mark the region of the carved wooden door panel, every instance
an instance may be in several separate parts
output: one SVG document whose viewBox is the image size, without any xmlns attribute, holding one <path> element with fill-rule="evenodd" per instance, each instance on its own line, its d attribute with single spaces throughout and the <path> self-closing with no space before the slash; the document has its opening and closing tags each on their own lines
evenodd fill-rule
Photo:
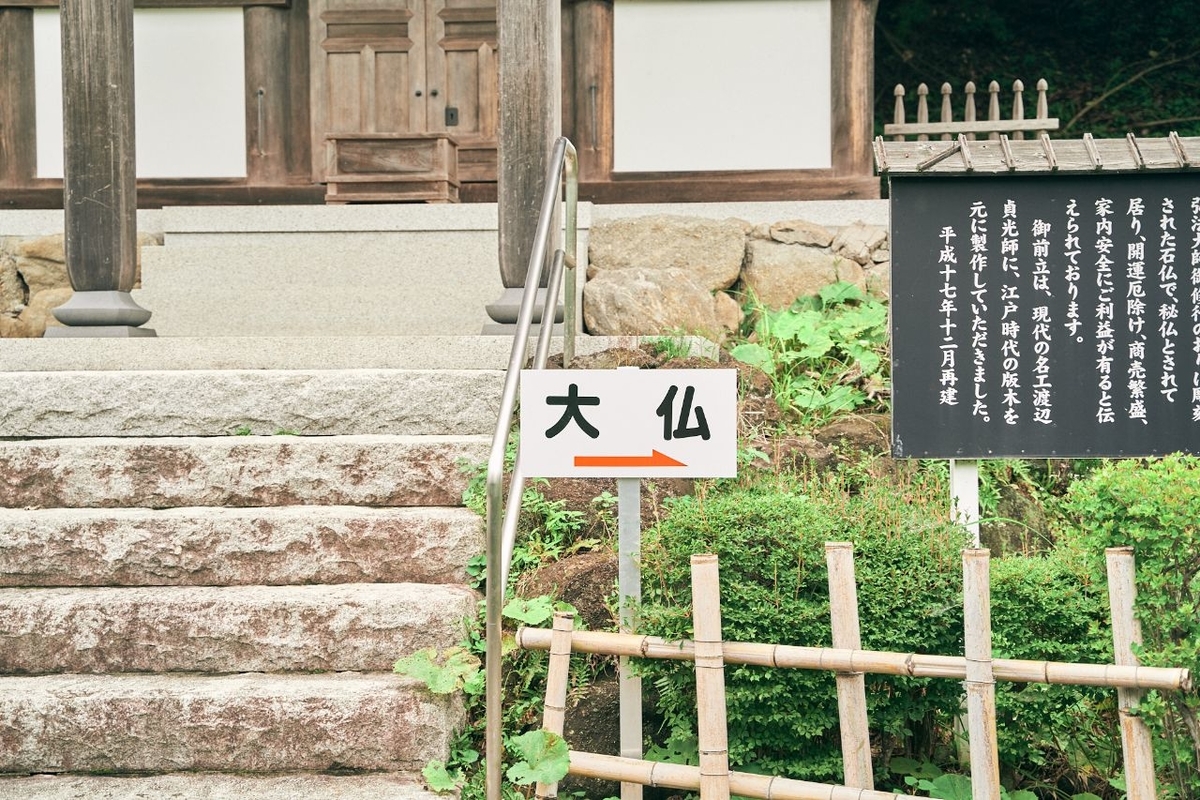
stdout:
<svg viewBox="0 0 1200 800">
<path fill-rule="evenodd" d="M 332 133 L 419 133 L 427 131 L 426 76 L 427 27 L 426 0 L 313 0 L 310 17 L 311 41 L 311 112 L 313 143 L 313 171 L 317 181 L 325 178 L 325 136 Z"/>
<path fill-rule="evenodd" d="M 310 19 L 312 71 L 311 107 L 314 179 L 326 179 L 325 136 L 338 133 L 449 134 L 459 142 L 459 177 L 466 181 L 495 180 L 498 105 L 496 0 L 312 0 Z"/>
<path fill-rule="evenodd" d="M 498 115 L 498 40 L 496 0 L 428 0 L 427 82 L 431 88 L 427 116 L 429 132 L 448 132 L 458 141 L 458 169 L 460 178 L 465 181 L 495 180 Z"/>
</svg>

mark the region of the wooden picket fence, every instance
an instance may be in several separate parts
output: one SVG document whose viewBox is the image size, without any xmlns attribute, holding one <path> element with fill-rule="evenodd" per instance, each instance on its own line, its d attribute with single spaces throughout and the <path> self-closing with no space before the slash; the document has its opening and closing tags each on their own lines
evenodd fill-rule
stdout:
<svg viewBox="0 0 1200 800">
<path fill-rule="evenodd" d="M 929 87 L 923 82 L 917 88 L 916 123 L 906 122 L 905 87 L 898 83 L 895 88 L 894 122 L 884 125 L 884 134 L 898 141 L 905 141 L 907 136 L 915 136 L 918 141 L 928 141 L 931 135 L 937 135 L 943 140 L 951 140 L 962 134 L 973 140 L 978 134 L 986 134 L 991 139 L 999 139 L 1001 134 L 1008 134 L 1014 139 L 1024 139 L 1024 132 L 1033 132 L 1036 138 L 1042 134 L 1059 128 L 1059 119 L 1049 117 L 1047 95 L 1048 85 L 1046 79 L 1039 79 L 1036 85 L 1037 94 L 1034 119 L 1025 119 L 1024 83 L 1016 79 L 1012 88 L 1011 118 L 1002 120 L 1000 109 L 1000 84 L 993 80 L 988 87 L 988 111 L 986 120 L 977 120 L 975 82 L 968 81 L 964 88 L 963 119 L 955 122 L 952 104 L 953 90 L 950 83 L 942 83 L 941 91 L 940 121 L 929 122 Z"/>
<path fill-rule="evenodd" d="M 570 656 L 572 652 L 694 661 L 697 679 L 699 767 L 571 751 L 569 775 L 697 791 L 703 800 L 725 800 L 732 795 L 769 800 L 887 800 L 895 795 L 874 790 L 864 673 L 954 679 L 964 681 L 973 797 L 977 800 L 1000 800 L 996 729 L 995 680 L 1116 688 L 1129 800 L 1153 800 L 1157 797 L 1149 731 L 1135 709 L 1145 690 L 1188 691 L 1192 685 L 1188 669 L 1139 667 L 1132 651 L 1141 634 L 1134 614 L 1134 562 L 1132 548 L 1113 548 L 1106 551 L 1116 664 L 1077 664 L 992 658 L 988 549 L 963 550 L 965 657 L 869 651 L 861 650 L 852 546 L 846 543 L 826 544 L 834 647 L 827 648 L 722 641 L 718 563 L 714 554 L 691 557 L 694 641 L 672 641 L 641 635 L 573 630 L 573 614 L 557 614 L 552 629 L 522 628 L 517 637 L 519 647 L 551 651 L 543 728 L 561 736 L 563 732 Z M 834 671 L 836 675 L 843 760 L 844 786 L 736 772 L 729 770 L 724 677 L 724 663 Z M 538 798 L 556 798 L 558 785 L 538 784 Z"/>
</svg>

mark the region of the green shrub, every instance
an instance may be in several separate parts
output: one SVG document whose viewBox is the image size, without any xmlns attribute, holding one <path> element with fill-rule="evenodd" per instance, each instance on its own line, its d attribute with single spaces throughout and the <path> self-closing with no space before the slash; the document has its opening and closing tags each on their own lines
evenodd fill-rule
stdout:
<svg viewBox="0 0 1200 800">
<path fill-rule="evenodd" d="M 1096 583 L 1105 584 L 1104 547 L 1133 546 L 1136 561 L 1137 583 L 1137 609 L 1145 644 L 1139 656 L 1143 664 L 1200 670 L 1200 618 L 1197 614 L 1197 602 L 1200 597 L 1200 458 L 1173 456 L 1153 461 L 1112 462 L 1070 488 L 1063 508 L 1075 517 L 1075 539 Z M 1194 694 L 1152 693 L 1141 705 L 1141 712 L 1155 732 L 1156 758 L 1162 780 L 1177 797 L 1200 797 L 1200 769 L 1197 757 L 1200 746 L 1197 718 L 1200 702 Z"/>
<path fill-rule="evenodd" d="M 906 496 L 893 487 L 869 486 L 853 496 L 834 484 L 793 486 L 767 485 L 725 488 L 675 502 L 667 519 L 645 535 L 643 551 L 643 631 L 671 638 L 691 638 L 689 557 L 694 553 L 715 552 L 721 559 L 723 637 L 729 640 L 829 647 L 831 637 L 824 542 L 849 540 L 855 544 L 863 645 L 869 649 L 946 654 L 962 654 L 961 557 L 965 534 L 947 522 L 943 495 L 917 484 Z M 833 673 L 727 665 L 726 688 L 731 763 L 737 768 L 803 779 L 841 782 L 841 764 L 835 684 Z M 957 710 L 962 687 L 956 681 L 868 676 L 869 713 L 876 742 L 927 757 L 937 740 L 937 721 L 947 721 Z M 657 692 L 656 707 L 666 729 L 656 754 L 684 759 L 695 746 L 695 688 L 690 662 L 646 662 L 644 669 Z"/>
<path fill-rule="evenodd" d="M 1003 771 L 1013 784 L 1049 786 L 1071 791 L 1103 791 L 1121 771 L 1121 754 L 1113 691 L 1098 688 L 1030 683 L 997 682 L 998 743 Z M 994 657 L 1072 663 L 1112 663 L 1111 634 L 1107 627 L 1107 599 L 1102 585 L 1091 581 L 1086 567 L 1072 549 L 1057 549 L 1036 557 L 1016 556 L 991 561 L 991 600 Z"/>
</svg>

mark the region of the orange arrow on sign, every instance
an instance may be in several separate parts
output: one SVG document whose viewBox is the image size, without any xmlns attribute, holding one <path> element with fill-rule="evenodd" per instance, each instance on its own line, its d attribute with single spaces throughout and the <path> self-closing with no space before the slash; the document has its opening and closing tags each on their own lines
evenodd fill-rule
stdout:
<svg viewBox="0 0 1200 800">
<path fill-rule="evenodd" d="M 652 454 L 648 456 L 619 455 L 615 456 L 590 456 L 578 455 L 574 457 L 574 467 L 683 467 L 687 465 L 656 450 L 652 450 Z"/>
</svg>

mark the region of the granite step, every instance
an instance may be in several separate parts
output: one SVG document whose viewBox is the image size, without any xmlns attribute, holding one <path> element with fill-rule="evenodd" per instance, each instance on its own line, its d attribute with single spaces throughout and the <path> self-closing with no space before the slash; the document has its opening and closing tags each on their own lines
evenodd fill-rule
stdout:
<svg viewBox="0 0 1200 800">
<path fill-rule="evenodd" d="M 95 509 L 0 509 L 0 587 L 58 586 L 263 585 L 361 583 L 463 583 L 468 580 L 465 564 L 484 550 L 483 520 L 466 508 L 369 508 L 349 506 L 286 506 L 261 508 Z"/>
<path fill-rule="evenodd" d="M 401 436 L 373 435 L 302 437 L 280 435 L 200 438 L 113 438 L 0 441 L 0 508 L 88 508 L 121 507 L 166 508 L 193 506 L 365 505 L 374 506 L 460 506 L 467 479 L 459 463 L 480 464 L 486 460 L 491 438 L 486 436 Z"/>
<path fill-rule="evenodd" d="M 408 776 L 383 774 L 347 775 L 299 774 L 257 777 L 214 773 L 176 773 L 150 776 L 120 776 L 43 775 L 24 777 L 0 777 L 0 796 L 9 800 L 384 800 L 438 800 L 445 797 L 426 790 Z"/>
<path fill-rule="evenodd" d="M 284 432 L 302 435 L 389 434 L 398 435 L 450 434 L 455 435 L 490 434 L 495 427 L 504 377 L 502 370 L 404 370 L 374 369 L 248 370 L 199 370 L 0 372 L 0 437 L 217 436 L 238 432 L 269 435 Z"/>
<path fill-rule="evenodd" d="M 0 773 L 152 773 L 190 771 L 261 773 L 345 770 L 400 772 L 416 783 L 421 769 L 430 759 L 446 759 L 452 733 L 464 721 L 460 699 L 433 695 L 408 679 L 388 674 L 339 673 L 330 675 L 112 675 L 96 676 L 62 675 L 0 678 Z"/>
<path fill-rule="evenodd" d="M 343 584 L 332 586 L 156 587 L 120 588 L 0 589 L 0 672 L 12 674 L 154 672 L 201 672 L 210 674 L 252 672 L 388 671 L 401 656 L 426 647 L 445 648 L 463 641 L 466 631 L 464 621 L 475 613 L 478 597 L 465 586 L 400 584 Z"/>
</svg>

